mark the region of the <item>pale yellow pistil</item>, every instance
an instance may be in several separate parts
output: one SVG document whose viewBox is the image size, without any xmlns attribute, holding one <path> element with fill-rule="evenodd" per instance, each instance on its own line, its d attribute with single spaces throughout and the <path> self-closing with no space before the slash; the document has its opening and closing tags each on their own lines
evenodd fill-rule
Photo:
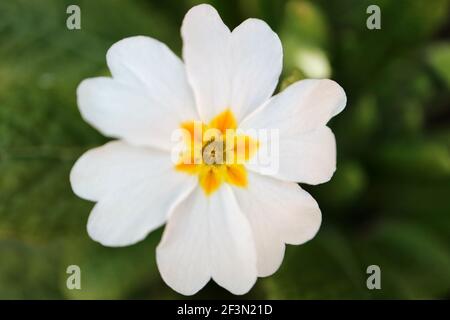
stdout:
<svg viewBox="0 0 450 320">
<path fill-rule="evenodd" d="M 181 155 L 179 163 L 175 167 L 177 171 L 183 172 L 189 174 L 198 175 L 199 183 L 206 195 L 210 195 L 215 191 L 225 182 L 240 187 L 246 187 L 248 182 L 246 169 L 243 164 L 253 156 L 258 147 L 258 142 L 249 136 L 236 134 L 237 124 L 236 119 L 231 111 L 227 109 L 214 118 L 208 125 L 193 121 L 184 122 L 180 125 L 187 133 L 185 141 L 186 145 L 186 151 Z"/>
<path fill-rule="evenodd" d="M 206 143 L 203 147 L 202 150 L 202 154 L 203 162 L 207 165 L 219 165 L 224 163 L 226 159 L 225 142 L 221 140 L 216 141 L 215 139 L 212 139 Z"/>
</svg>

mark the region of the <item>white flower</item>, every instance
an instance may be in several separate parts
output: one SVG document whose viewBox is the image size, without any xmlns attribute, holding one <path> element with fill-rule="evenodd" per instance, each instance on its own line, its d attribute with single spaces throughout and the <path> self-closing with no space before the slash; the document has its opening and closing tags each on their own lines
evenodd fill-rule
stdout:
<svg viewBox="0 0 450 320">
<path fill-rule="evenodd" d="M 335 171 L 336 153 L 334 135 L 325 124 L 345 107 L 346 97 L 342 87 L 330 80 L 307 80 L 296 82 L 279 94 L 271 97 L 282 69 L 282 47 L 278 37 L 264 21 L 249 18 L 231 32 L 224 24 L 215 9 L 208 5 L 200 5 L 191 9 L 185 16 L 181 30 L 183 41 L 183 62 L 162 43 L 151 38 L 140 36 L 123 39 L 112 46 L 107 53 L 107 62 L 113 78 L 101 77 L 84 80 L 78 87 L 78 103 L 83 118 L 102 133 L 117 140 L 85 153 L 74 165 L 70 178 L 73 190 L 80 197 L 97 202 L 90 215 L 87 227 L 90 237 L 106 246 L 124 246 L 136 243 L 167 222 L 161 243 L 157 246 L 157 264 L 164 281 L 175 290 L 186 295 L 193 295 L 211 279 L 234 294 L 243 294 L 249 291 L 258 277 L 270 276 L 281 264 L 286 244 L 301 244 L 313 238 L 321 225 L 321 212 L 315 200 L 295 183 L 319 184 L 328 181 Z M 171 160 L 172 132 L 181 127 L 189 129 L 195 123 L 220 129 L 273 129 L 279 130 L 279 170 L 263 174 L 257 162 L 227 165 L 202 163 L 195 165 L 174 164 Z M 256 142 L 256 153 L 268 151 L 263 142 L 244 135 L 246 153 L 248 142 Z M 200 138 L 202 151 L 207 143 Z M 246 154 L 245 161 L 253 156 Z"/>
</svg>

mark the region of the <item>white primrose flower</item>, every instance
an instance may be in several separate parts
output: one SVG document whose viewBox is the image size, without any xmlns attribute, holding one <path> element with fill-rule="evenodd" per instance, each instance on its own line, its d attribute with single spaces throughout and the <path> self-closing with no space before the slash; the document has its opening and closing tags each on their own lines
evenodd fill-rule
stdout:
<svg viewBox="0 0 450 320">
<path fill-rule="evenodd" d="M 321 213 L 317 202 L 296 183 L 322 184 L 332 178 L 336 165 L 335 136 L 325 124 L 345 107 L 346 97 L 342 88 L 332 80 L 302 80 L 291 85 L 282 92 L 272 97 L 282 69 L 282 47 L 278 37 L 264 21 L 249 18 L 231 32 L 223 22 L 215 9 L 208 5 L 198 5 L 185 15 L 181 30 L 183 42 L 183 62 L 158 40 L 142 36 L 126 38 L 114 44 L 105 55 L 113 78 L 101 77 L 84 80 L 77 89 L 78 105 L 83 118 L 104 135 L 118 139 L 83 154 L 71 171 L 70 180 L 74 192 L 82 198 L 97 202 L 88 218 L 87 231 L 91 238 L 106 246 L 127 246 L 142 240 L 152 231 L 167 223 L 162 239 L 156 250 L 158 268 L 164 281 L 173 289 L 185 295 L 195 294 L 211 279 L 234 294 L 244 294 L 251 289 L 257 278 L 272 275 L 281 265 L 286 244 L 301 244 L 313 238 L 321 225 Z M 182 128 L 182 148 L 174 154 L 173 132 Z M 256 133 L 264 130 L 277 133 L 262 138 Z M 269 165 L 261 160 L 269 153 Z"/>
</svg>

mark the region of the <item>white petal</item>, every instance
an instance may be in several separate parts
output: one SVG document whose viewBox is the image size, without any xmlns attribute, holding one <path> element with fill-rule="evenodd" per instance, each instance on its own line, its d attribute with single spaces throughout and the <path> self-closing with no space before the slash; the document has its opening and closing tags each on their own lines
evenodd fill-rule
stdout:
<svg viewBox="0 0 450 320">
<path fill-rule="evenodd" d="M 230 32 L 221 19 L 218 13 L 212 6 L 203 4 L 194 7 L 189 10 L 184 18 L 181 30 L 183 41 L 183 57 L 186 67 L 188 78 L 194 92 L 198 109 L 201 117 L 206 122 L 229 106 L 229 96 L 231 88 L 230 78 L 232 72 L 229 59 L 230 43 Z"/>
<path fill-rule="evenodd" d="M 305 191 L 296 184 L 291 182 L 286 182 L 252 173 L 249 173 L 249 183 L 248 188 L 233 188 L 240 207 L 250 221 L 256 245 L 258 268 L 258 276 L 267 276 L 273 274 L 280 266 L 284 255 L 285 243 L 292 244 L 301 244 L 313 238 L 319 229 L 321 222 L 321 212 L 315 200 Z"/>
<path fill-rule="evenodd" d="M 261 143 L 257 154 L 251 159 L 247 165 L 248 169 L 261 174 L 275 177 L 287 181 L 293 181 L 315 185 L 329 181 L 336 170 L 336 144 L 334 135 L 328 127 L 324 126 L 303 134 L 299 134 L 298 137 L 281 137 L 278 141 L 278 148 L 271 148 L 277 143 L 275 139 L 268 142 Z"/>
<path fill-rule="evenodd" d="M 107 61 L 114 79 L 104 78 L 87 79 L 79 85 L 77 93 L 80 110 L 85 120 L 107 136 L 123 138 L 129 142 L 134 144 L 154 146 L 165 149 L 170 149 L 170 138 L 173 131 L 179 127 L 180 122 L 192 119 L 198 119 L 192 92 L 186 78 L 184 64 L 164 44 L 147 37 L 139 36 L 124 39 L 114 44 L 107 52 Z"/>
<path fill-rule="evenodd" d="M 245 21 L 232 32 L 225 26 L 216 10 L 209 5 L 200 5 L 191 9 L 186 15 L 182 25 L 183 48 L 183 55 L 187 70 L 189 80 L 193 88 L 200 114 L 206 122 L 228 107 L 232 109 L 238 119 L 242 119 L 268 99 L 275 89 L 282 67 L 282 46 L 278 37 L 265 22 L 255 19 L 249 19 Z"/>
<path fill-rule="evenodd" d="M 130 146 L 122 142 L 116 141 L 86 152 L 76 163 L 71 171 L 70 178 L 72 188 L 77 195 L 88 200 L 98 201 L 91 213 L 87 226 L 89 235 L 95 240 L 107 246 L 119 246 L 130 245 L 143 239 L 148 233 L 164 224 L 171 208 L 176 202 L 185 197 L 195 186 L 197 182 L 195 178 L 175 171 L 168 153 L 146 148 Z"/>
<path fill-rule="evenodd" d="M 121 40 L 114 44 L 107 52 L 107 62 L 114 79 L 126 83 L 134 84 L 135 86 L 144 88 L 154 104 L 153 108 L 162 109 L 165 114 L 177 117 L 183 121 L 197 115 L 192 91 L 187 81 L 185 67 L 183 63 L 164 43 L 148 37 L 142 36 L 136 36 Z"/>
<path fill-rule="evenodd" d="M 286 134 L 293 135 L 303 133 L 316 129 L 317 127 L 326 125 L 329 120 L 343 110 L 346 104 L 346 96 L 344 90 L 336 82 L 326 79 L 310 79 L 299 81 L 291 85 L 280 93 L 274 96 L 265 104 L 243 121 L 240 127 L 244 129 L 276 129 L 280 130 L 280 136 Z"/>
<path fill-rule="evenodd" d="M 264 21 L 256 19 L 248 19 L 232 31 L 232 68 L 233 66 L 231 101 L 230 105 L 239 121 L 241 120 L 270 98 L 276 87 L 282 68 L 282 46 L 279 38 Z"/>
<path fill-rule="evenodd" d="M 222 186 L 219 190 L 209 197 L 205 196 L 202 190 L 198 188 L 184 201 L 179 204 L 173 212 L 166 227 L 162 240 L 157 249 L 157 261 L 158 267 L 165 282 L 176 291 L 186 295 L 192 295 L 202 288 L 212 276 L 214 281 L 234 294 L 243 294 L 249 291 L 256 281 L 256 254 L 250 226 L 247 219 L 240 210 L 231 189 L 227 186 Z"/>
<path fill-rule="evenodd" d="M 325 124 L 345 107 L 346 97 L 342 88 L 332 80 L 303 80 L 292 85 L 269 101 L 241 123 L 242 130 L 253 131 L 254 137 L 258 138 L 259 130 L 267 130 L 267 139 L 259 135 L 260 145 L 257 155 L 251 159 L 248 168 L 262 174 L 269 175 L 285 180 L 314 184 L 326 182 L 331 178 L 336 168 L 336 145 L 334 135 Z"/>
<path fill-rule="evenodd" d="M 168 131 L 174 129 L 173 118 L 167 117 L 159 119 L 163 112 L 157 108 L 153 107 L 144 90 L 139 90 L 109 78 L 102 77 L 84 80 L 79 86 L 77 91 L 79 108 L 84 119 L 106 136 L 117 138 L 122 138 L 135 145 L 146 145 L 155 147 L 166 150 L 170 149 L 170 136 Z"/>
</svg>

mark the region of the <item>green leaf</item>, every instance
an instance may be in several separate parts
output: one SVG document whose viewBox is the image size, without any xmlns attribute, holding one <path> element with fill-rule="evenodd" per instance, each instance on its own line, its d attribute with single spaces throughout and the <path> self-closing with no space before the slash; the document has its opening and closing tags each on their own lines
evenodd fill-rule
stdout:
<svg viewBox="0 0 450 320">
<path fill-rule="evenodd" d="M 280 35 L 284 50 L 284 63 L 287 71 L 298 69 L 308 77 L 319 78 L 326 78 L 330 76 L 331 72 L 330 64 L 325 50 L 328 43 L 328 27 L 322 13 L 318 7 L 312 3 L 304 1 L 289 1 L 285 8 L 285 16 L 280 29 Z"/>
<path fill-rule="evenodd" d="M 417 178 L 444 180 L 450 180 L 450 152 L 446 144 L 429 141 L 402 141 L 396 142 L 386 143 L 386 144 L 373 152 L 373 158 L 371 161 L 378 170 L 383 170 L 385 173 L 400 176 L 410 176 L 414 175 Z"/>
<path fill-rule="evenodd" d="M 445 83 L 447 87 L 450 87 L 450 43 L 446 42 L 446 43 L 433 44 L 428 50 L 428 60 L 430 64 L 435 71 L 441 78 Z"/>
<path fill-rule="evenodd" d="M 123 248 L 108 248 L 102 246 L 86 236 L 81 239 L 73 239 L 67 238 L 61 246 L 62 254 L 59 283 L 59 287 L 66 298 L 73 299 L 122 299 L 133 296 L 138 293 L 145 292 L 146 297 L 163 298 L 158 295 L 165 295 L 170 289 L 163 290 L 159 287 L 160 281 L 160 276 L 156 267 L 155 256 L 155 249 L 162 232 L 154 232 L 144 241 L 136 245 Z M 69 275 L 65 272 L 68 265 L 76 265 L 80 267 L 81 273 L 81 290 L 69 290 L 66 285 L 66 280 Z"/>
<path fill-rule="evenodd" d="M 375 298 L 429 299 L 438 296 L 446 295 L 448 288 L 447 284 L 450 280 L 450 257 L 448 243 L 448 239 L 440 239 L 433 230 L 411 222 L 401 221 L 391 221 L 378 226 L 359 246 L 362 255 L 367 264 L 376 264 L 380 266 L 382 278 L 382 291 L 375 290 L 371 291 Z"/>
<path fill-rule="evenodd" d="M 57 288 L 57 265 L 55 262 L 55 250 L 42 245 L 26 243 L 12 239 L 10 240 L 0 240 L 0 255 L 2 259 L 0 266 L 0 299 L 59 299 L 61 296 Z"/>
<path fill-rule="evenodd" d="M 363 273 L 366 270 L 361 268 L 348 239 L 332 227 L 328 226 L 323 228 L 314 240 L 300 247 L 288 246 L 285 258 L 282 266 L 276 274 L 262 281 L 270 299 L 340 299 L 363 298 L 369 295 L 365 288 L 365 282 Z"/>
</svg>

